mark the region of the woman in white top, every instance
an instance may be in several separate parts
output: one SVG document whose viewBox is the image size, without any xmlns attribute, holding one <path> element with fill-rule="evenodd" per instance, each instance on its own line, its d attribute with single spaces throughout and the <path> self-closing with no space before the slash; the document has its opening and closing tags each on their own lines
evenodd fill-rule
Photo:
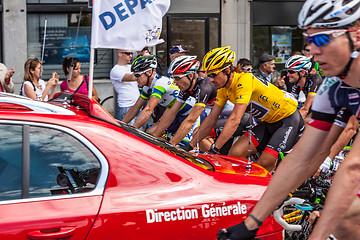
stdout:
<svg viewBox="0 0 360 240">
<path fill-rule="evenodd" d="M 50 100 L 54 96 L 59 79 L 58 73 L 54 72 L 52 78 L 49 79 L 47 83 L 40 78 L 42 71 L 43 71 L 41 67 L 41 61 L 37 58 L 32 59 L 28 59 L 25 63 L 24 68 L 24 82 L 21 91 L 22 95 L 30 98 L 36 100 L 42 101 L 46 101 Z"/>
</svg>

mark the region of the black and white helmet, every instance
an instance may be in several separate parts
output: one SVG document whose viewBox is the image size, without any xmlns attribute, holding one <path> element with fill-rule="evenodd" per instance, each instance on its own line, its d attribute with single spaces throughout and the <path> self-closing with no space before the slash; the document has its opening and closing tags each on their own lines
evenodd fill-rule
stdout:
<svg viewBox="0 0 360 240">
<path fill-rule="evenodd" d="M 156 69 L 157 67 L 157 60 L 155 56 L 151 55 L 147 55 L 145 56 L 141 56 L 135 59 L 132 64 L 131 67 L 131 71 L 133 72 L 137 72 L 144 71 L 150 69 Z"/>
<path fill-rule="evenodd" d="M 181 74 L 190 73 L 194 72 L 198 70 L 200 66 L 200 62 L 197 60 L 195 59 L 198 57 L 194 56 L 182 56 L 175 58 L 171 63 L 168 69 L 168 72 L 170 76 L 174 75 L 175 74 Z"/>
<path fill-rule="evenodd" d="M 354 22 L 360 18 L 360 0 L 307 0 L 303 6 L 298 16 L 298 24 L 300 28 L 340 28 L 345 29 L 349 28 L 353 26 Z"/>
<path fill-rule="evenodd" d="M 297 71 L 304 70 L 308 71 L 311 69 L 312 65 L 310 58 L 307 57 L 302 55 L 294 55 L 288 59 L 285 65 L 285 68 Z"/>
</svg>

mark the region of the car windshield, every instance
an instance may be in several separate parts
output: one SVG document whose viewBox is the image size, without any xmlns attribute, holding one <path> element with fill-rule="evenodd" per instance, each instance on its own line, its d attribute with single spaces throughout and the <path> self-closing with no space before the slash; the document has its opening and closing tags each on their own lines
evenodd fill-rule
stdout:
<svg viewBox="0 0 360 240">
<path fill-rule="evenodd" d="M 174 146 L 165 141 L 159 139 L 143 131 L 137 129 L 133 127 L 120 122 L 121 126 L 121 128 L 128 132 L 149 142 L 165 150 L 197 165 L 198 166 L 211 171 L 215 171 L 214 166 L 209 162 L 201 158 L 195 156 L 188 152 L 179 149 L 174 147 Z"/>
</svg>

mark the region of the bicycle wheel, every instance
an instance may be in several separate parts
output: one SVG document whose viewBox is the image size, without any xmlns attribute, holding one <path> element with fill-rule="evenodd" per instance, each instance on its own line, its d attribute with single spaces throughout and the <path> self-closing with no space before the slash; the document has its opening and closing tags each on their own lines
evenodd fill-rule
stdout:
<svg viewBox="0 0 360 240">
<path fill-rule="evenodd" d="M 100 103 L 104 109 L 108 112 L 114 117 L 115 117 L 115 101 L 114 96 L 110 96 L 108 97 L 107 97 Z"/>
</svg>

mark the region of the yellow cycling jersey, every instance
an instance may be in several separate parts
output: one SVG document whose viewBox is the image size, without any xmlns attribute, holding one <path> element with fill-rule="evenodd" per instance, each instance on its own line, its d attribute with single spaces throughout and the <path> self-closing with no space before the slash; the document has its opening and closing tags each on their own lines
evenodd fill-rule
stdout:
<svg viewBox="0 0 360 240">
<path fill-rule="evenodd" d="M 248 104 L 247 111 L 257 118 L 269 123 L 276 122 L 287 117 L 295 112 L 297 108 L 297 102 L 290 93 L 285 92 L 279 89 L 274 85 L 263 79 L 256 77 L 250 73 L 238 73 L 234 72 L 234 76 L 231 84 L 229 88 L 222 88 L 218 90 L 217 95 L 216 104 L 224 107 L 227 101 L 228 100 L 234 104 L 239 103 Z"/>
</svg>

